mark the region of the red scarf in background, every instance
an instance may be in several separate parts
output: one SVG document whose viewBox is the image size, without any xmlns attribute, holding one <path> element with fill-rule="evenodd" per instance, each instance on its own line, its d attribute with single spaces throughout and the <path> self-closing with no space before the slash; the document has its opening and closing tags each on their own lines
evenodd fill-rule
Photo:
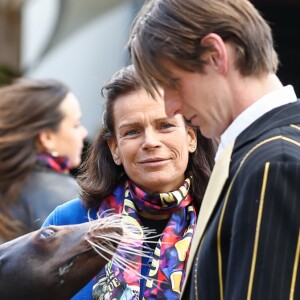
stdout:
<svg viewBox="0 0 300 300">
<path fill-rule="evenodd" d="M 72 167 L 70 160 L 66 157 L 58 156 L 53 156 L 49 153 L 44 152 L 42 153 L 38 153 L 36 156 L 37 164 L 44 167 L 54 170 L 58 172 L 64 172 L 69 171 Z"/>
</svg>

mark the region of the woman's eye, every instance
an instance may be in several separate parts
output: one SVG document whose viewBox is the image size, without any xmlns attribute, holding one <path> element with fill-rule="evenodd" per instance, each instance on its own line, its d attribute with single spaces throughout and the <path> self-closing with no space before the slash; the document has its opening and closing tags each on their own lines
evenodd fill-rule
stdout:
<svg viewBox="0 0 300 300">
<path fill-rule="evenodd" d="M 129 130 L 125 132 L 124 136 L 128 136 L 137 134 L 138 133 L 137 130 L 131 129 L 133 130 Z"/>
<path fill-rule="evenodd" d="M 76 123 L 74 125 L 75 128 L 79 128 L 82 127 L 82 123 L 80 122 Z"/>
</svg>

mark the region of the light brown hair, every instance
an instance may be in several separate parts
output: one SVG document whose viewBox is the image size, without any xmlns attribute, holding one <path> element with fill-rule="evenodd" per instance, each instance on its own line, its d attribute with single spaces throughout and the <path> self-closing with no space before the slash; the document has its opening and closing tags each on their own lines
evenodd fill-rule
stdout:
<svg viewBox="0 0 300 300">
<path fill-rule="evenodd" d="M 273 46 L 273 40 L 270 27 L 253 5 L 247 0 L 183 0 L 150 0 L 145 3 L 135 20 L 127 46 L 128 46 L 133 63 L 144 86 L 151 94 L 156 88 L 156 82 L 171 85 L 169 72 L 161 66 L 160 59 L 168 60 L 184 70 L 202 72 L 205 61 L 201 58 L 208 49 L 200 44 L 201 39 L 209 33 L 216 33 L 225 41 L 234 46 L 235 52 L 235 66 L 242 76 L 260 76 L 265 73 L 276 72 L 278 64 L 278 58 Z"/>
</svg>

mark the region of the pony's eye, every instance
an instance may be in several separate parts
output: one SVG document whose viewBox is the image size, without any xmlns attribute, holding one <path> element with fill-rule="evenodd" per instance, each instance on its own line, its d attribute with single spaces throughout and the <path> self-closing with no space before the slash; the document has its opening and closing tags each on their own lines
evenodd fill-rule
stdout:
<svg viewBox="0 0 300 300">
<path fill-rule="evenodd" d="M 55 233 L 56 232 L 52 229 L 50 228 L 47 228 L 43 229 L 40 233 L 40 238 L 42 239 L 46 239 L 52 237 Z"/>
</svg>

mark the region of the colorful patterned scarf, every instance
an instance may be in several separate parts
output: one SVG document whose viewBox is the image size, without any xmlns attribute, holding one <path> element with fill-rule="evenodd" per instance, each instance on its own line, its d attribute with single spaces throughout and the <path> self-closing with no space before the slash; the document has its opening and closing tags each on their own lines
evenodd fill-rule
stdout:
<svg viewBox="0 0 300 300">
<path fill-rule="evenodd" d="M 66 157 L 58 156 L 57 157 L 53 156 L 49 153 L 44 152 L 42 153 L 38 153 L 36 156 L 36 160 L 38 165 L 44 167 L 54 170 L 58 172 L 65 172 L 71 169 L 72 168 L 70 160 Z"/>
<path fill-rule="evenodd" d="M 196 222 L 196 212 L 190 196 L 188 193 L 190 186 L 190 178 L 187 178 L 179 189 L 173 192 L 150 195 L 144 192 L 132 183 L 128 181 L 117 187 L 112 195 L 103 200 L 99 209 L 99 213 L 109 209 L 114 209 L 114 212 L 131 217 L 136 220 L 137 227 L 142 225 L 136 208 L 152 214 L 172 213 L 166 227 L 163 232 L 156 246 L 151 264 L 149 270 L 145 287 L 143 289 L 143 299 L 169 299 L 167 300 L 179 299 L 180 292 L 184 277 L 184 272 L 192 238 Z M 116 299 L 139 300 L 140 284 L 140 279 L 129 270 L 121 270 L 110 261 L 101 272 L 96 277 L 96 283 L 93 288 L 93 300 L 108 299 Z M 116 254 L 136 262 L 138 266 L 136 272 L 141 273 L 142 261 L 141 257 L 125 254 L 117 249 Z"/>
</svg>

